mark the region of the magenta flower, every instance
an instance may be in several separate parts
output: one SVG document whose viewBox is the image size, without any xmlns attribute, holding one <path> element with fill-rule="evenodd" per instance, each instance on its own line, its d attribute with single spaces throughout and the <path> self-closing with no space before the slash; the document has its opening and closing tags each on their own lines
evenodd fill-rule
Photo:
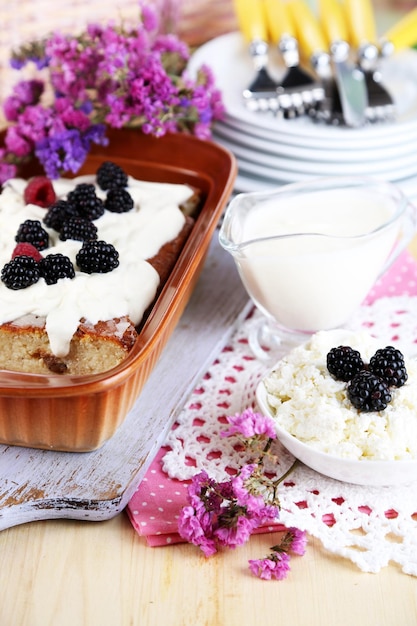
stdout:
<svg viewBox="0 0 417 626">
<path fill-rule="evenodd" d="M 272 580 L 270 579 L 282 580 L 286 578 L 290 570 L 290 564 L 289 566 L 290 556 L 286 553 L 282 553 L 272 555 L 267 558 L 249 561 L 249 568 L 254 575 L 265 580 Z"/>
<path fill-rule="evenodd" d="M 275 426 L 272 418 L 252 411 L 252 409 L 247 409 L 242 413 L 227 417 L 228 422 L 232 425 L 227 431 L 221 432 L 221 436 L 228 437 L 237 433 L 246 438 L 250 438 L 260 435 L 264 435 L 269 438 L 274 439 L 276 438 Z"/>
<path fill-rule="evenodd" d="M 195 513 L 195 509 L 191 506 L 182 508 L 178 522 L 178 531 L 181 537 L 187 541 L 199 547 L 207 557 L 212 555 L 217 552 L 216 541 L 210 537 L 207 528 L 203 528 L 201 524 L 201 519 Z"/>
<path fill-rule="evenodd" d="M 264 473 L 263 458 L 268 453 L 270 443 L 275 432 L 271 431 L 271 421 L 249 409 L 240 414 L 227 419 L 233 425 L 226 435 L 238 433 L 246 436 L 243 440 L 245 446 L 251 449 L 255 438 L 268 438 L 256 461 L 242 466 L 236 475 L 221 482 L 214 481 L 204 470 L 194 476 L 188 488 L 188 505 L 183 508 L 179 515 L 178 531 L 181 537 L 199 547 L 206 556 L 211 556 L 221 547 L 235 548 L 245 543 L 254 531 L 262 525 L 279 519 L 279 503 L 277 495 L 277 484 Z M 286 577 L 289 570 L 290 552 L 300 555 L 305 554 L 306 544 L 306 532 L 291 527 L 284 534 L 280 543 L 271 548 L 271 554 L 263 559 L 249 561 L 250 570 L 257 576 L 264 579 L 274 578 L 280 580 Z"/>
<path fill-rule="evenodd" d="M 154 8 L 140 3 L 141 22 L 137 26 L 88 24 L 85 31 L 79 35 L 55 33 L 47 39 L 28 43 L 13 53 L 11 63 L 16 69 L 33 62 L 38 69 L 48 68 L 48 85 L 44 79 L 46 73 L 44 69 L 41 80 L 21 81 L 5 101 L 4 114 L 10 125 L 6 132 L 6 150 L 0 162 L 4 178 L 12 169 L 6 166 L 37 157 L 48 176 L 56 177 L 67 171 L 75 172 L 86 158 L 92 143 L 102 143 L 104 139 L 101 130 L 105 125 L 115 128 L 127 126 L 141 128 L 144 133 L 159 137 L 172 132 L 187 132 L 203 139 L 211 139 L 211 128 L 215 121 L 223 118 L 225 112 L 220 92 L 215 86 L 213 76 L 208 67 L 201 68 L 195 80 L 187 76 L 185 68 L 190 56 L 188 46 L 174 35 L 160 33 L 159 18 Z M 56 98 L 48 105 L 41 103 L 41 96 L 45 92 Z"/>
<path fill-rule="evenodd" d="M 16 176 L 17 170 L 16 166 L 12 164 L 0 162 L 0 186 L 8 180 Z"/>
<path fill-rule="evenodd" d="M 214 536 L 220 545 L 226 546 L 232 548 L 242 545 L 247 542 L 254 530 L 258 527 L 258 523 L 256 519 L 247 516 L 243 514 L 237 514 L 232 526 L 222 524 L 222 519 L 214 532 Z"/>
<path fill-rule="evenodd" d="M 307 537 L 306 532 L 294 527 L 289 527 L 288 532 L 291 536 L 291 543 L 289 549 L 292 552 L 297 555 L 302 556 L 305 554 L 307 543 Z"/>
</svg>

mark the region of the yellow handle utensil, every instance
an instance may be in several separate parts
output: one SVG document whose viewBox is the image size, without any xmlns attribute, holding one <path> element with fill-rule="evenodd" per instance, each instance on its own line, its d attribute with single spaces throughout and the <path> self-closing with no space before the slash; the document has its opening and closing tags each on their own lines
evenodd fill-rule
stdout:
<svg viewBox="0 0 417 626">
<path fill-rule="evenodd" d="M 338 0 L 319 0 L 318 4 L 320 20 L 331 55 L 339 98 L 344 120 L 347 125 L 355 127 L 362 126 L 366 121 L 366 115 L 368 104 L 368 96 L 364 73 L 354 64 L 350 62 L 349 57 L 350 47 L 348 41 L 348 28 L 343 9 Z"/>
<path fill-rule="evenodd" d="M 323 87 L 312 74 L 308 73 L 301 67 L 298 42 L 296 35 L 296 26 L 292 15 L 285 0 L 264 0 L 266 12 L 269 40 L 273 42 L 279 51 L 287 70 L 280 82 L 279 101 L 286 117 L 296 117 L 314 109 L 325 98 L 325 92 Z"/>
<path fill-rule="evenodd" d="M 318 11 L 321 23 L 329 49 L 333 43 L 337 41 L 343 41 L 347 42 L 349 39 L 349 34 L 348 27 L 343 7 L 338 0 L 318 0 Z"/>
<path fill-rule="evenodd" d="M 352 45 L 356 47 L 360 47 L 367 43 L 377 45 L 381 43 L 383 48 L 389 46 L 390 52 L 399 50 L 413 45 L 417 43 L 417 7 L 408 13 L 395 24 L 381 37 L 377 36 L 374 13 L 371 0 L 345 0 L 346 14 L 349 30 L 349 39 Z"/>
<path fill-rule="evenodd" d="M 349 32 L 349 39 L 352 46 L 358 48 L 368 43 L 376 44 L 377 37 L 372 0 L 345 0 L 346 15 Z"/>
<path fill-rule="evenodd" d="M 349 24 L 351 43 L 357 48 L 358 62 L 365 75 L 369 103 L 367 117 L 372 121 L 383 121 L 394 118 L 396 113 L 396 107 L 392 96 L 382 83 L 378 65 L 380 53 L 377 44 L 377 39 L 375 19 L 371 0 L 345 0 L 347 20 Z"/>
<path fill-rule="evenodd" d="M 268 38 L 266 23 L 264 0 L 234 0 L 234 6 L 239 28 L 247 43 L 250 43 L 255 40 L 261 40 L 266 42 Z"/>
<path fill-rule="evenodd" d="M 417 7 L 407 14 L 398 22 L 388 30 L 382 38 L 382 51 L 388 45 L 396 51 L 415 45 L 417 42 Z"/>
<path fill-rule="evenodd" d="M 269 51 L 264 0 L 234 0 L 234 8 L 241 33 L 248 46 L 248 51 L 255 69 L 255 75 L 248 87 L 244 89 L 242 94 L 245 105 L 253 112 L 265 112 L 272 111 L 277 112 L 279 105 L 277 97 L 277 89 L 279 85 L 271 75 L 268 68 L 268 61 Z"/>
<path fill-rule="evenodd" d="M 270 41 L 271 41 L 277 44 L 284 35 L 295 37 L 296 35 L 296 28 L 293 17 L 287 8 L 285 0 L 264 0 L 267 23 L 267 27 Z"/>
<path fill-rule="evenodd" d="M 287 5 L 291 15 L 296 25 L 296 35 L 301 48 L 308 59 L 314 63 L 315 58 L 321 54 L 327 54 L 327 43 L 316 17 L 308 5 L 302 0 L 289 0 Z M 317 72 L 320 68 L 315 67 Z"/>
</svg>

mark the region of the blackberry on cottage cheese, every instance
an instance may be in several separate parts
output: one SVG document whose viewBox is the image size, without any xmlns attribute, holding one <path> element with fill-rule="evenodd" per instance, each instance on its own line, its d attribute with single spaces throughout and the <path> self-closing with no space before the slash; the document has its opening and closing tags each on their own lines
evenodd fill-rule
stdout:
<svg viewBox="0 0 417 626">
<path fill-rule="evenodd" d="M 334 346 L 347 345 L 360 352 L 364 362 L 369 363 L 372 357 L 385 343 L 377 340 L 367 333 L 338 330 L 317 332 L 305 343 L 295 348 L 279 362 L 270 374 L 264 378 L 268 404 L 277 425 L 312 448 L 342 458 L 358 460 L 388 460 L 417 459 L 417 362 L 404 356 L 408 376 L 402 387 L 390 387 L 391 399 L 383 410 L 364 412 L 354 407 L 348 396 L 348 384 L 332 376 L 327 367 L 326 359 L 329 352 Z"/>
</svg>

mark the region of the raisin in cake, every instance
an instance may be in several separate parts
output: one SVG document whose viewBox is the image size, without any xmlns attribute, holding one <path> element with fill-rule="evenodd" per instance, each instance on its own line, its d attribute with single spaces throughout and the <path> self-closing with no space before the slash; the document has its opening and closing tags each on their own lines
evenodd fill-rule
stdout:
<svg viewBox="0 0 417 626">
<path fill-rule="evenodd" d="M 0 369 L 38 373 L 52 373 L 76 375 L 102 372 L 114 367 L 124 359 L 136 341 L 138 330 L 169 275 L 194 223 L 194 214 L 198 204 L 198 194 L 187 185 L 139 181 L 129 176 L 113 162 L 104 162 L 95 175 L 50 181 L 40 176 L 28 181 L 16 178 L 6 183 L 0 196 Z"/>
</svg>

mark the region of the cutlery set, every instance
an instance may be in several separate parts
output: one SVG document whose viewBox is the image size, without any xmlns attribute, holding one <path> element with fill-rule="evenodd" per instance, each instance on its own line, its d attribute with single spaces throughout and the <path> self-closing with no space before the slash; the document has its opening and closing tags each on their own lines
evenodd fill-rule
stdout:
<svg viewBox="0 0 417 626">
<path fill-rule="evenodd" d="M 382 84 L 380 66 L 381 60 L 401 50 L 417 43 L 417 8 L 411 11 L 381 37 L 377 36 L 372 0 L 317 0 L 317 16 L 305 0 L 235 0 L 236 17 L 255 69 L 253 79 L 241 93 L 246 108 L 253 112 L 270 113 L 277 117 L 294 118 L 306 115 L 317 121 L 328 124 L 358 127 L 371 123 L 396 120 L 395 100 L 388 87 Z M 282 78 L 282 63 L 286 68 Z M 277 51 L 279 55 L 278 64 L 275 58 Z"/>
</svg>

